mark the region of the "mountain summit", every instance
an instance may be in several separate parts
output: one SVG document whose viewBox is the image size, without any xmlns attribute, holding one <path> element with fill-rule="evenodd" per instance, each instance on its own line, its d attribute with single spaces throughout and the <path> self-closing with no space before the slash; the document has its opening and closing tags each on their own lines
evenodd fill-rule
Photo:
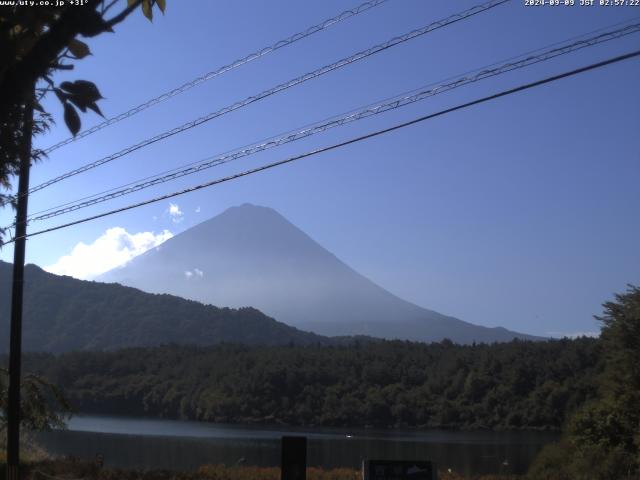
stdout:
<svg viewBox="0 0 640 480">
<path fill-rule="evenodd" d="M 167 293 L 219 306 L 239 307 L 252 306 L 287 324 L 324 335 L 367 335 L 385 338 L 424 341 L 437 341 L 448 338 L 458 343 L 508 341 L 514 338 L 529 339 L 534 338 L 499 328 L 488 328 L 475 325 L 418 306 L 397 297 L 356 272 L 271 208 L 245 204 L 227 210 L 219 215 L 179 234 L 159 246 L 135 258 L 127 264 L 102 275 L 97 281 L 120 283 L 154 293 Z"/>
</svg>

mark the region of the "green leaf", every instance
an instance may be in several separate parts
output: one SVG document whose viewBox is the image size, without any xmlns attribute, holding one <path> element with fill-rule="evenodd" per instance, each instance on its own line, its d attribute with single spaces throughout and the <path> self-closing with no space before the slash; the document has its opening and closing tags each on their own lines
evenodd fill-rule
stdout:
<svg viewBox="0 0 640 480">
<path fill-rule="evenodd" d="M 64 105 L 64 119 L 67 126 L 71 132 L 73 136 L 76 136 L 79 131 L 81 126 L 81 122 L 78 114 L 74 107 L 70 103 L 66 102 Z"/>
<path fill-rule="evenodd" d="M 38 111 L 42 113 L 45 113 L 45 111 L 41 104 L 34 98 L 32 102 L 33 108 Z"/>
<path fill-rule="evenodd" d="M 55 89 L 59 91 L 56 93 L 62 102 L 69 101 L 84 113 L 88 108 L 100 115 L 104 116 L 95 102 L 103 98 L 96 85 L 92 82 L 85 80 L 77 80 L 73 82 L 64 81 L 60 85 L 61 90 Z"/>
<path fill-rule="evenodd" d="M 93 102 L 103 98 L 96 85 L 92 82 L 84 80 L 76 80 L 74 83 L 81 94 L 93 99 Z"/>
<path fill-rule="evenodd" d="M 96 113 L 104 118 L 104 116 L 103 114 L 96 103 L 94 102 L 95 103 L 88 104 L 87 107 Z"/>
<path fill-rule="evenodd" d="M 62 103 L 66 102 L 68 95 L 57 88 L 56 89 L 55 87 L 54 92 L 58 98 Z"/>
<path fill-rule="evenodd" d="M 74 95 L 70 95 L 67 99 L 71 102 L 84 113 L 85 113 L 88 107 L 88 102 L 81 97 Z"/>
<path fill-rule="evenodd" d="M 73 82 L 62 82 L 59 87 L 68 92 L 74 96 L 79 97 L 86 103 L 92 103 L 103 98 L 96 85 L 92 82 L 85 80 L 77 80 Z"/>
<path fill-rule="evenodd" d="M 73 92 L 74 90 L 74 84 L 71 82 L 65 81 L 60 84 L 60 88 L 68 92 Z"/>
<path fill-rule="evenodd" d="M 81 59 L 91 54 L 90 50 L 87 44 L 81 41 L 76 39 L 72 39 L 68 46 L 70 51 L 76 58 Z"/>
<path fill-rule="evenodd" d="M 156 3 L 163 14 L 165 13 L 166 5 L 166 0 L 156 0 Z"/>
<path fill-rule="evenodd" d="M 142 3 L 142 10 L 145 17 L 152 21 L 153 17 L 151 2 L 150 0 L 143 0 Z"/>
<path fill-rule="evenodd" d="M 128 7 L 129 7 L 133 6 L 136 2 L 138 0 L 127 0 Z"/>
</svg>

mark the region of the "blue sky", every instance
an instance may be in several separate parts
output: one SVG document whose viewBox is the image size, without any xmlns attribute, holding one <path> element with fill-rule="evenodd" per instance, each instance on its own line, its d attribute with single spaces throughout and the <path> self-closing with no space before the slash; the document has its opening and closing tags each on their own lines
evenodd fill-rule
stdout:
<svg viewBox="0 0 640 480">
<path fill-rule="evenodd" d="M 27 247 L 27 261 L 43 266 L 53 265 L 80 243 L 91 245 L 111 228 L 147 243 L 176 234 L 233 206 L 246 202 L 273 207 L 349 265 L 392 292 L 415 303 L 477 324 L 506 327 L 527 333 L 556 335 L 596 331 L 599 306 L 630 283 L 640 284 L 640 227 L 637 211 L 640 200 L 640 61 L 632 60 L 443 117 L 300 162 L 192 194 L 167 201 L 31 239 Z M 237 111 L 31 196 L 30 213 L 266 138 L 422 86 L 612 24 L 640 16 L 638 7 L 525 7 L 517 0 L 437 31 Z M 170 1 L 164 18 L 158 14 L 151 24 L 139 12 L 118 27 L 116 33 L 89 40 L 93 55 L 78 63 L 75 72 L 58 78 L 95 80 L 106 99 L 99 104 L 108 117 L 355 5 L 358 1 Z M 60 149 L 32 170 L 32 185 L 385 40 L 480 3 L 467 1 L 391 0 L 381 6 L 217 78 L 105 130 Z M 29 227 L 38 229 L 120 206 L 351 137 L 522 83 L 639 48 L 640 34 L 635 35 L 453 91 L 401 109 L 92 208 Z M 59 124 L 36 143 L 43 148 L 67 137 L 60 106 L 52 99 L 45 103 Z M 91 113 L 82 117 L 85 128 L 101 120 Z M 0 250 L 0 259 L 11 261 L 12 248 Z M 0 211 L 2 224 L 11 223 L 11 211 Z"/>
</svg>

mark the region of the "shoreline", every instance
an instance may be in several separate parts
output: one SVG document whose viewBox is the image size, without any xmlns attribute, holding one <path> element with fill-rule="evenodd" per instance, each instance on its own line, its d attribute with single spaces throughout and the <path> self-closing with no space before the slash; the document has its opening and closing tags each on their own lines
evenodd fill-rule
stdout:
<svg viewBox="0 0 640 480">
<path fill-rule="evenodd" d="M 560 434 L 562 429 L 548 426 L 539 427 L 527 426 L 515 428 L 499 427 L 493 428 L 466 426 L 436 425 L 427 425 L 412 426 L 404 424 L 383 426 L 369 425 L 350 425 L 330 424 L 326 425 L 312 424 L 300 424 L 280 422 L 273 423 L 251 417 L 235 422 L 220 422 L 180 417 L 97 412 L 86 411 L 78 412 L 70 415 L 69 420 L 73 417 L 92 417 L 119 418 L 126 420 L 163 421 L 196 423 L 198 424 L 242 429 L 244 427 L 259 428 L 265 430 L 272 430 L 276 431 L 280 428 L 285 428 L 293 430 L 302 429 L 336 429 L 345 430 L 349 429 L 388 432 L 426 433 L 431 431 L 477 433 L 555 433 Z"/>
</svg>

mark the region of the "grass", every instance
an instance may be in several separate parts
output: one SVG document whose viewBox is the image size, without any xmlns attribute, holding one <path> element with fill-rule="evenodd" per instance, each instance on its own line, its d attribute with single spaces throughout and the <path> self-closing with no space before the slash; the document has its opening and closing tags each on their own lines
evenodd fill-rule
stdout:
<svg viewBox="0 0 640 480">
<path fill-rule="evenodd" d="M 22 480 L 280 480 L 280 467 L 231 466 L 219 465 L 205 465 L 194 471 L 173 471 L 165 470 L 104 468 L 95 461 L 83 460 L 73 457 L 53 458 L 27 435 L 21 443 L 21 457 L 23 465 L 20 470 Z M 340 468 L 327 470 L 311 466 L 307 471 L 307 480 L 362 480 L 360 469 Z M 453 472 L 441 471 L 438 476 L 438 480 L 524 480 L 524 476 L 504 475 L 480 475 L 466 476 Z M 6 459 L 4 442 L 0 438 L 0 480 L 5 479 Z"/>
<path fill-rule="evenodd" d="M 230 467 L 222 465 L 205 465 L 194 471 L 179 472 L 163 470 L 142 470 L 102 468 L 95 462 L 70 458 L 50 459 L 27 460 L 21 470 L 21 479 L 26 480 L 174 480 L 280 480 L 280 469 L 276 467 L 261 467 L 239 466 Z M 359 470 L 344 468 L 327 470 L 313 467 L 307 469 L 307 480 L 361 480 L 361 474 Z M 524 480 L 522 476 L 504 475 L 465 476 L 456 473 L 440 472 L 438 478 L 442 480 Z M 4 472 L 4 454 L 0 460 L 0 472 Z"/>
</svg>

